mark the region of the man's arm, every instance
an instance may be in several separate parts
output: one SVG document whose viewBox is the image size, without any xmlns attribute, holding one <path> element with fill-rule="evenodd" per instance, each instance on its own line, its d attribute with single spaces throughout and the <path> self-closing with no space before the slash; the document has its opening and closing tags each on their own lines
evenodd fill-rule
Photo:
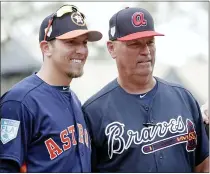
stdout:
<svg viewBox="0 0 210 174">
<path fill-rule="evenodd" d="M 20 168 L 17 162 L 12 160 L 2 159 L 0 159 L 0 173 L 18 173 L 20 172 Z"/>
<path fill-rule="evenodd" d="M 209 124 L 209 118 L 208 105 L 208 101 L 203 105 L 201 106 L 201 110 L 203 121 L 207 124 Z"/>
<path fill-rule="evenodd" d="M 92 129 L 93 129 L 93 127 L 91 123 L 91 119 L 88 114 L 85 110 L 83 107 L 83 109 L 84 116 L 88 130 L 90 136 L 91 142 L 90 140 L 91 144 L 91 152 L 92 150 L 91 155 L 91 172 L 94 173 L 99 173 L 99 171 L 97 169 L 97 149 L 94 142 L 94 138 L 97 138 L 93 136 L 93 132 L 94 133 Z M 97 120 L 96 122 L 98 123 Z"/>
<path fill-rule="evenodd" d="M 209 173 L 209 157 L 207 157 L 202 163 L 195 167 L 195 172 L 197 173 L 201 173 L 206 172 L 204 173 Z"/>
<path fill-rule="evenodd" d="M 208 101 L 203 105 L 201 107 L 201 111 L 203 120 L 205 124 L 205 128 L 207 133 L 208 139 L 209 137 L 209 116 L 208 105 Z"/>
<path fill-rule="evenodd" d="M 194 171 L 197 172 L 208 172 L 209 174 L 209 141 L 205 127 L 205 125 L 203 121 L 202 114 L 198 103 L 196 100 L 197 110 L 195 110 L 196 115 L 198 115 L 196 127 L 197 127 L 196 131 L 197 135 L 197 145 L 195 159 L 196 164 L 195 167 Z"/>
<path fill-rule="evenodd" d="M 6 102 L 0 104 L 0 124 L 1 130 L 0 141 L 0 171 L 4 173 L 13 172 L 13 173 L 20 172 L 20 169 L 22 165 L 25 161 L 24 157 L 25 157 L 27 151 L 28 150 L 23 147 L 27 147 L 28 143 L 28 139 L 29 140 L 31 136 L 28 132 L 29 132 L 31 123 L 27 120 L 32 120 L 31 117 L 32 117 L 29 113 L 25 106 L 21 103 L 17 101 L 6 101 Z"/>
</svg>

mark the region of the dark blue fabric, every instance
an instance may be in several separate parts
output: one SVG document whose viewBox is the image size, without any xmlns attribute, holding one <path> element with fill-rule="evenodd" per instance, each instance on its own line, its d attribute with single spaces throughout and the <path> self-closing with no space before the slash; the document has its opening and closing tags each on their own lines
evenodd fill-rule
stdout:
<svg viewBox="0 0 210 174">
<path fill-rule="evenodd" d="M 1 99 L 1 120 L 9 119 L 13 120 L 20 121 L 20 125 L 18 130 L 17 137 L 4 144 L 0 141 L 0 159 L 10 159 L 16 161 L 20 167 L 25 163 L 27 167 L 27 172 L 90 172 L 90 161 L 91 149 L 89 143 L 89 139 L 82 111 L 80 102 L 74 93 L 69 88 L 69 92 L 62 93 L 60 90 L 47 84 L 40 79 L 34 74 L 33 74 L 20 82 L 16 85 L 6 94 Z M 55 147 L 57 147 L 57 151 L 53 151 Z M 52 153 L 48 152 L 51 148 Z"/>
<path fill-rule="evenodd" d="M 18 162 L 16 162 L 12 160 L 1 160 L 0 158 L 0 173 L 18 173 L 20 172 L 19 167 L 17 163 Z"/>
<path fill-rule="evenodd" d="M 151 91 L 152 95 L 148 95 L 148 99 L 142 100 L 136 95 L 132 95 L 125 92 L 119 85 L 116 80 L 112 81 L 100 91 L 92 97 L 83 105 L 83 109 L 90 133 L 92 141 L 92 170 L 95 172 L 180 172 L 193 172 L 194 168 L 209 156 L 209 144 L 202 120 L 200 109 L 197 102 L 190 92 L 180 86 L 170 83 L 156 77 L 157 82 L 157 86 Z M 144 123 L 152 123 L 152 126 L 145 126 Z"/>
</svg>

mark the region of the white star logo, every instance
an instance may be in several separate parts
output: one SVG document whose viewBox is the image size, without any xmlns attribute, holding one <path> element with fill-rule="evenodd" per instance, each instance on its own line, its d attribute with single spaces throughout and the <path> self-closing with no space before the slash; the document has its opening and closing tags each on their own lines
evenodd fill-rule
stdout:
<svg viewBox="0 0 210 174">
<path fill-rule="evenodd" d="M 77 15 L 77 16 L 72 17 L 77 20 L 77 23 L 84 23 L 84 22 L 81 16 Z"/>
<path fill-rule="evenodd" d="M 83 17 L 79 14 L 77 13 L 73 13 L 71 16 L 73 22 L 78 25 L 82 26 L 86 25 L 85 24 Z"/>
</svg>

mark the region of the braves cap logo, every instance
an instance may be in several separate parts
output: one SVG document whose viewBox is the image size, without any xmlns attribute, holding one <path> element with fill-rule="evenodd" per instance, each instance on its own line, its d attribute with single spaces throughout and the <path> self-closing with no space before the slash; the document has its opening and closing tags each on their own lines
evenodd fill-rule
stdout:
<svg viewBox="0 0 210 174">
<path fill-rule="evenodd" d="M 147 21 L 144 17 L 144 13 L 140 12 L 135 12 L 132 16 L 132 23 L 135 27 L 146 26 L 147 25 Z"/>
<path fill-rule="evenodd" d="M 84 26 L 85 24 L 84 18 L 82 17 L 80 13 L 76 12 L 71 14 L 71 18 L 74 23 L 79 26 Z"/>
</svg>

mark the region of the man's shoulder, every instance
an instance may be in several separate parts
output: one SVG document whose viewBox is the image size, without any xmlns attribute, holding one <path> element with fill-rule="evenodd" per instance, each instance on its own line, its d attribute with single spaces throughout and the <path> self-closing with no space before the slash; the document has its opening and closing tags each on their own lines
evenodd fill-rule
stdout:
<svg viewBox="0 0 210 174">
<path fill-rule="evenodd" d="M 83 105 L 82 108 L 83 106 L 83 110 L 84 109 L 90 105 L 94 103 L 96 102 L 94 101 L 97 101 L 102 98 L 105 99 L 108 94 L 110 93 L 119 86 L 117 82 L 117 79 L 115 79 L 113 80 L 106 85 L 100 90 L 86 101 Z"/>
<path fill-rule="evenodd" d="M 185 89 L 182 85 L 177 83 L 168 81 L 163 79 L 159 77 L 155 77 L 156 80 L 160 83 L 165 86 L 168 86 L 174 88 L 172 87 L 177 88 Z"/>
<path fill-rule="evenodd" d="M 162 85 L 166 87 L 168 87 L 182 91 L 190 92 L 187 90 L 189 89 L 186 89 L 183 85 L 173 82 L 168 81 L 158 77 L 155 77 L 158 82 Z"/>
<path fill-rule="evenodd" d="M 8 101 L 17 101 L 22 102 L 27 95 L 30 95 L 30 92 L 37 88 L 42 82 L 34 77 L 35 76 L 34 74 L 32 75 L 27 77 L 21 80 L 21 81 L 17 83 L 10 89 L 4 94 L 1 97 L 1 103 Z"/>
<path fill-rule="evenodd" d="M 166 91 L 167 89 L 171 90 L 170 89 L 174 91 L 175 93 L 179 93 L 184 97 L 194 100 L 195 100 L 195 99 L 192 93 L 187 88 L 180 84 L 174 82 L 170 82 L 158 77 L 155 77 L 156 79 L 159 83 L 162 88 L 159 89 L 162 90 Z"/>
</svg>

